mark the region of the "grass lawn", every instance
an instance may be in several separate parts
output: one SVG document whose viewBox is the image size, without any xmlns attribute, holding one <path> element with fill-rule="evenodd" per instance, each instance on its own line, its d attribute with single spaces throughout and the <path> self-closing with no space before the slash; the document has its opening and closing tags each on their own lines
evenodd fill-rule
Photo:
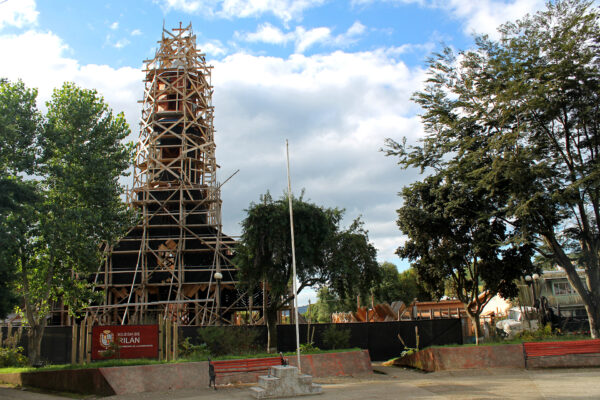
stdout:
<svg viewBox="0 0 600 400">
<path fill-rule="evenodd" d="M 207 361 L 207 357 L 201 357 L 190 359 L 179 359 L 175 361 L 160 361 L 152 359 L 126 359 L 94 361 L 88 364 L 74 364 L 48 365 L 40 368 L 28 367 L 12 367 L 0 368 L 0 374 L 7 373 L 37 372 L 42 371 L 68 370 L 79 369 L 127 366 L 189 362 Z M 234 359 L 257 358 L 275 357 L 280 355 L 277 353 L 249 353 L 251 354 L 233 355 L 227 355 L 216 357 L 211 357 L 212 360 L 227 360 Z M 351 349 L 329 350 L 319 350 L 311 351 L 301 354 L 312 354 L 333 353 L 362 350 L 358 348 L 349 348 Z M 288 357 L 296 355 L 296 352 L 288 352 L 283 355 Z"/>
<path fill-rule="evenodd" d="M 516 338 L 509 340 L 498 339 L 494 339 L 489 341 L 480 343 L 479 346 L 492 346 L 510 344 L 521 344 L 527 342 L 547 342 L 566 341 L 585 340 L 589 340 L 592 338 L 588 335 L 561 335 L 559 336 L 533 337 Z M 457 344 L 439 345 L 429 346 L 432 348 L 455 347 L 474 346 L 478 346 L 472 342 L 468 344 Z"/>
</svg>

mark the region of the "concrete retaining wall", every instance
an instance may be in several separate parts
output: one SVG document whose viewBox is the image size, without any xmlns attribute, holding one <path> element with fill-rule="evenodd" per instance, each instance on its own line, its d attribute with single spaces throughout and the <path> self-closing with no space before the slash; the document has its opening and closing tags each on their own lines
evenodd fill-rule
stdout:
<svg viewBox="0 0 600 400">
<path fill-rule="evenodd" d="M 0 374 L 0 382 L 60 391 L 107 396 L 107 395 L 187 389 L 204 388 L 208 386 L 208 362 L 192 362 L 188 363 L 162 364 L 75 370 L 47 371 L 7 374 Z M 367 350 L 337 353 L 327 353 L 301 356 L 302 372 L 318 377 L 372 374 L 371 363 Z M 266 373 L 262 372 L 217 375 L 217 384 L 240 383 L 254 383 L 258 381 L 258 376 Z M 296 357 L 289 357 L 291 366 L 296 364 Z"/>
<path fill-rule="evenodd" d="M 105 396 L 116 394 L 98 369 L 82 369 L 78 370 L 45 371 L 22 373 L 0 374 L 0 382 L 23 386 L 33 387 L 63 392 L 71 392 L 85 394 L 91 394 Z"/>
<path fill-rule="evenodd" d="M 301 355 L 301 373 L 308 374 L 314 377 L 343 376 L 354 376 L 374 373 L 373 372 L 368 350 L 334 353 L 327 353 L 307 355 Z M 297 356 L 288 357 L 290 365 L 297 366 Z"/>
<path fill-rule="evenodd" d="M 511 345 L 460 347 L 434 348 L 429 348 L 415 353 L 395 361 L 395 365 L 417 368 L 429 372 L 453 369 L 501 368 L 525 368 L 522 345 L 521 344 Z"/>
<path fill-rule="evenodd" d="M 583 367 L 600 367 L 600 353 L 556 355 L 525 357 L 524 345 L 520 344 L 512 345 L 481 346 L 465 347 L 429 348 L 394 361 L 395 365 L 415 368 L 430 372 L 436 371 L 458 369 L 499 368 L 560 368 Z M 556 343 L 548 342 L 549 346 L 556 346 Z"/>
</svg>

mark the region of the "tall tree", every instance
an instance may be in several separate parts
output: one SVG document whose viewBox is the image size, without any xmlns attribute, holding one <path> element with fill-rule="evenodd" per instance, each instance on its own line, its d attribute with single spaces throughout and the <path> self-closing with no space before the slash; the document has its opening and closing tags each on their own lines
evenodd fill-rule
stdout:
<svg viewBox="0 0 600 400">
<path fill-rule="evenodd" d="M 383 262 L 380 266 L 381 279 L 375 286 L 373 290 L 375 296 L 378 302 L 386 302 L 390 304 L 395 301 L 401 300 L 407 305 L 416 299 L 420 301 L 428 301 L 432 299 L 431 295 L 426 287 L 420 281 L 416 269 L 411 267 L 404 271 L 399 272 L 395 264 L 388 262 Z"/>
<path fill-rule="evenodd" d="M 10 83 L 6 80 L 0 79 L 0 232 L 0 285 L 3 289 L 0 293 L 0 318 L 4 318 L 14 307 L 17 303 L 18 297 L 13 289 L 12 283 L 15 278 L 19 243 L 23 235 L 16 233 L 18 222 L 13 219 L 15 215 L 27 215 L 31 204 L 37 201 L 37 188 L 34 182 L 24 180 L 22 175 L 34 173 L 41 117 L 36 106 L 37 90 L 27 89 L 22 82 Z"/>
<path fill-rule="evenodd" d="M 371 294 L 373 285 L 381 281 L 381 271 L 376 260 L 378 250 L 369 242 L 368 233 L 364 228 L 363 223 L 358 217 L 347 229 L 336 232 L 331 243 L 326 262 L 328 273 L 328 290 L 339 299 L 341 304 L 347 310 L 356 310 L 357 296 L 366 299 Z"/>
<path fill-rule="evenodd" d="M 529 246 L 512 242 L 512 227 L 502 218 L 496 215 L 495 203 L 487 197 L 485 191 L 472 188 L 457 176 L 444 171 L 403 189 L 404 206 L 398 210 L 398 226 L 409 238 L 397 251 L 400 256 L 409 259 L 421 278 L 440 298 L 447 289 L 465 304 L 465 310 L 472 321 L 478 344 L 480 335 L 480 315 L 488 301 L 497 293 L 506 298 L 515 297 L 518 292 L 515 280 L 533 268 L 531 261 L 532 251 Z"/>
<path fill-rule="evenodd" d="M 87 303 L 92 295 L 86 281 L 87 274 L 96 270 L 101 260 L 100 243 L 113 242 L 131 223 L 131 214 L 120 198 L 123 191 L 117 180 L 129 165 L 131 150 L 122 142 L 130 132 L 122 114 L 115 115 L 96 92 L 79 88 L 72 84 L 65 84 L 62 88 L 54 91 L 52 98 L 47 104 L 48 111 L 45 117 L 21 129 L 23 135 L 34 135 L 36 147 L 32 176 L 21 184 L 20 193 L 28 193 L 22 189 L 28 186 L 35 195 L 30 202 L 23 203 L 4 214 L 2 231 L 13 238 L 9 252 L 4 252 L 3 257 L 17 273 L 15 284 L 22 298 L 23 312 L 30 327 L 28 349 L 29 358 L 34 363 L 39 360 L 41 341 L 52 303 L 61 300 L 73 313 Z M 29 172 L 22 168 L 13 170 L 7 179 L 18 180 L 20 172 Z M 5 83 L 14 90 L 28 93 L 22 84 Z"/>
<path fill-rule="evenodd" d="M 439 171 L 449 167 L 479 159 L 484 162 L 471 174 L 478 187 L 495 196 L 506 195 L 498 205 L 506 222 L 512 225 L 515 239 L 532 246 L 539 254 L 564 268 L 570 283 L 581 296 L 588 315 L 592 338 L 600 335 L 600 157 L 600 60 L 598 51 L 600 39 L 599 14 L 589 1 L 566 0 L 548 3 L 546 10 L 514 23 L 507 23 L 500 28 L 501 40 L 493 41 L 486 37 L 477 38 L 475 50 L 454 54 L 449 48 L 430 62 L 430 77 L 426 90 L 416 94 L 415 99 L 424 109 L 423 117 L 427 134 L 420 146 L 412 147 L 390 142 L 391 152 L 400 155 L 400 164 Z M 583 281 L 576 270 L 583 267 L 585 277 Z"/>
<path fill-rule="evenodd" d="M 372 265 L 376 265 L 374 248 L 369 243 L 359 223 L 355 222 L 348 230 L 340 231 L 339 224 L 343 214 L 341 210 L 321 207 L 300 198 L 293 198 L 294 228 L 296 252 L 296 267 L 299 293 L 304 287 L 322 286 L 334 283 L 345 293 L 354 292 L 362 287 L 357 280 L 347 280 L 345 274 L 360 271 L 369 272 Z M 260 203 L 252 203 L 247 211 L 247 216 L 242 223 L 242 237 L 234 260 L 240 271 L 240 285 L 250 289 L 257 287 L 262 284 L 268 289 L 269 299 L 265 317 L 269 333 L 267 347 L 276 342 L 276 322 L 277 312 L 294 298 L 295 294 L 290 291 L 292 275 L 292 258 L 288 198 L 284 196 L 275 201 L 268 193 L 261 197 Z M 371 279 L 371 275 L 367 274 L 365 280 Z M 368 280 L 365 284 L 369 288 Z"/>
<path fill-rule="evenodd" d="M 331 322 L 331 314 L 337 311 L 345 311 L 344 307 L 340 299 L 325 286 L 322 287 L 317 290 L 317 302 L 309 306 L 305 315 L 306 319 L 314 323 L 327 323 Z"/>
</svg>

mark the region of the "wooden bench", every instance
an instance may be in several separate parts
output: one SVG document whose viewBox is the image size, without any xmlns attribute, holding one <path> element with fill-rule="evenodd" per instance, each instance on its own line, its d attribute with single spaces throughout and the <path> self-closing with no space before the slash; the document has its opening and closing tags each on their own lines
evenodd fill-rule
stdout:
<svg viewBox="0 0 600 400">
<path fill-rule="evenodd" d="M 209 370 L 209 378 L 214 384 L 217 376 L 219 375 L 241 373 L 268 371 L 271 366 L 287 365 L 287 360 L 281 355 L 278 357 L 273 357 L 249 359 L 222 360 L 214 361 L 209 361 L 209 365 L 213 366 Z M 211 369 L 213 370 L 214 376 L 211 376 Z"/>
</svg>

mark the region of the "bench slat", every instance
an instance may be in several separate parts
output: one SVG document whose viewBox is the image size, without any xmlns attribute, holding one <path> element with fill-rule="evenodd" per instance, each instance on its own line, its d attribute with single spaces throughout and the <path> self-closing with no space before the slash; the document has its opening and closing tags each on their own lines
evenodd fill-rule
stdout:
<svg viewBox="0 0 600 400">
<path fill-rule="evenodd" d="M 231 360 L 212 361 L 215 373 L 226 373 L 249 372 L 265 370 L 272 366 L 281 365 L 281 357 L 271 357 L 269 358 L 253 359 Z"/>
<path fill-rule="evenodd" d="M 600 353 L 600 339 L 594 339 L 592 340 L 572 341 L 554 342 L 524 343 L 524 349 L 527 357 L 554 356 L 573 354 L 579 354 Z"/>
</svg>

